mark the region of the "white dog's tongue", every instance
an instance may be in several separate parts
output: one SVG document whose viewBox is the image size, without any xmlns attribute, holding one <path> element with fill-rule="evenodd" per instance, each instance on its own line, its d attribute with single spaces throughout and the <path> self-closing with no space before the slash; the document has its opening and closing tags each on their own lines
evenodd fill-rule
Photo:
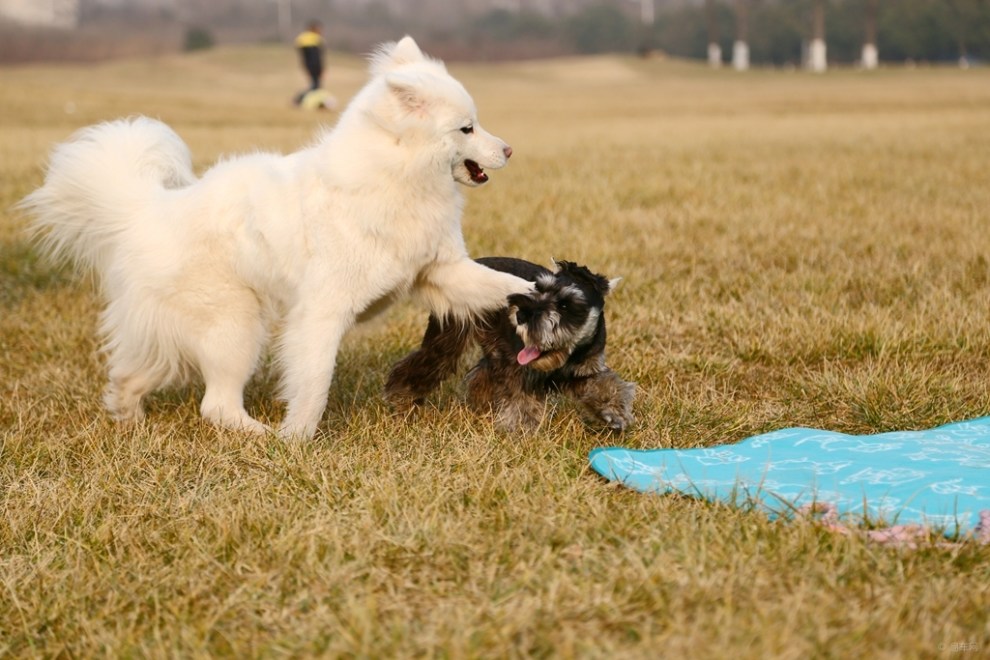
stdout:
<svg viewBox="0 0 990 660">
<path fill-rule="evenodd" d="M 521 365 L 526 365 L 540 357 L 541 353 L 538 347 L 532 346 L 527 346 L 518 353 L 517 358 L 517 362 Z"/>
</svg>

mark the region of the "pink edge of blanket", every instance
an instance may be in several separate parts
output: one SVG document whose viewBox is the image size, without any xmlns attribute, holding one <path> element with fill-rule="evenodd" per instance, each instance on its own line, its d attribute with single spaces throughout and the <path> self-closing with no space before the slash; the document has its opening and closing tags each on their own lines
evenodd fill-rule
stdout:
<svg viewBox="0 0 990 660">
<path fill-rule="evenodd" d="M 922 540 L 930 539 L 934 533 L 928 526 L 913 524 L 908 525 L 897 525 L 882 529 L 865 531 L 865 537 L 871 541 L 881 544 L 909 548 L 916 548 Z M 847 535 L 854 531 L 840 521 L 836 505 L 830 503 L 819 502 L 801 507 L 797 510 L 798 516 L 820 524 L 823 528 L 836 533 Z M 984 510 L 979 513 L 980 521 L 974 529 L 972 534 L 957 542 L 937 542 L 936 546 L 957 546 L 966 540 L 972 540 L 981 545 L 990 545 L 990 510 Z"/>
</svg>

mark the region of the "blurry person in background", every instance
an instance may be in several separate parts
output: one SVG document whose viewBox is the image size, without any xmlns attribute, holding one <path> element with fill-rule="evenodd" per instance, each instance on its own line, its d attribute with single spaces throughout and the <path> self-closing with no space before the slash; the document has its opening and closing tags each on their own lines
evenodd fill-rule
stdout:
<svg viewBox="0 0 990 660">
<path fill-rule="evenodd" d="M 310 87 L 297 95 L 295 99 L 295 105 L 303 105 L 307 95 L 320 90 L 323 71 L 324 50 L 325 46 L 322 34 L 323 27 L 320 21 L 312 20 L 307 24 L 307 29 L 298 35 L 295 40 L 295 46 L 299 53 L 303 67 L 310 80 Z"/>
</svg>

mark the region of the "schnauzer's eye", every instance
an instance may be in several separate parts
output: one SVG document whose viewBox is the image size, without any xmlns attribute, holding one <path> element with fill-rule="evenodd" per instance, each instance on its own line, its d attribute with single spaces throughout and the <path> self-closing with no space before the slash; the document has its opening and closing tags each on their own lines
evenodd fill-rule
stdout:
<svg viewBox="0 0 990 660">
<path fill-rule="evenodd" d="M 567 311 L 570 309 L 570 305 L 569 301 L 565 300 L 563 300 L 559 302 L 558 306 L 561 311 Z"/>
<path fill-rule="evenodd" d="M 465 134 L 471 134 L 474 132 L 474 128 L 472 124 L 467 126 L 463 127 L 459 130 Z"/>
</svg>

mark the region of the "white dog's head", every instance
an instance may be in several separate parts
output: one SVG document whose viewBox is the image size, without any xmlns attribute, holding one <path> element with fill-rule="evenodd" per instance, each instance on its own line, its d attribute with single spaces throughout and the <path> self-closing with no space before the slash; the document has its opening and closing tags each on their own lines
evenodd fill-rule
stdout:
<svg viewBox="0 0 990 660">
<path fill-rule="evenodd" d="M 367 111 L 374 122 L 394 135 L 399 142 L 408 141 L 419 153 L 429 153 L 431 158 L 449 166 L 453 180 L 469 186 L 477 186 L 489 181 L 485 169 L 497 169 L 505 166 L 513 150 L 504 141 L 484 130 L 479 123 L 474 102 L 463 86 L 448 73 L 443 63 L 424 55 L 412 38 L 407 36 L 397 43 L 384 45 L 371 59 L 371 71 L 384 87 L 385 94 L 378 94 Z"/>
</svg>

